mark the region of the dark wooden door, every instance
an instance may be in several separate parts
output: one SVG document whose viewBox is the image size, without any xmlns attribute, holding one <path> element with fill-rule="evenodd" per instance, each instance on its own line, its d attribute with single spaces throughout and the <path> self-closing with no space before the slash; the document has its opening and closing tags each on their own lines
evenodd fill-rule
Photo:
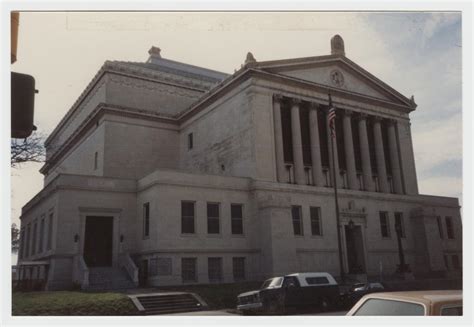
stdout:
<svg viewBox="0 0 474 327">
<path fill-rule="evenodd" d="M 106 266 L 112 266 L 113 234 L 113 217 L 104 217 L 88 216 L 86 218 L 86 222 L 84 246 L 84 259 L 87 265 L 91 267 Z"/>
</svg>

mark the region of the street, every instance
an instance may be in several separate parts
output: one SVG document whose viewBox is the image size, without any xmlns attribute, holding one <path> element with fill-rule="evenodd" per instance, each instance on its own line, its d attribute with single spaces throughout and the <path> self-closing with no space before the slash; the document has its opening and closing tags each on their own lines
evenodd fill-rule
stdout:
<svg viewBox="0 0 474 327">
<path fill-rule="evenodd" d="M 216 310 L 214 311 L 201 311 L 182 313 L 171 314 L 169 315 L 176 316 L 241 316 L 241 314 L 235 312 L 231 312 L 226 310 Z M 331 312 L 310 313 L 300 314 L 298 315 L 302 316 L 341 316 L 345 315 L 348 311 L 335 311 Z"/>
</svg>

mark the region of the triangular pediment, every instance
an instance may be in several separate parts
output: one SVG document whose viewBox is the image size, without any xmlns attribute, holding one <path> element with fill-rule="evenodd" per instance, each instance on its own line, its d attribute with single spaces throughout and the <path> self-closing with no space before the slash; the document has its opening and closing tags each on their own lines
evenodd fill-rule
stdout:
<svg viewBox="0 0 474 327">
<path fill-rule="evenodd" d="M 334 88 L 375 98 L 394 103 L 409 106 L 414 106 L 413 102 L 368 72 L 345 57 L 337 56 L 325 56 L 320 57 L 286 60 L 282 60 L 270 62 L 263 62 L 259 63 L 258 68 L 265 71 L 305 81 L 307 81 Z"/>
</svg>

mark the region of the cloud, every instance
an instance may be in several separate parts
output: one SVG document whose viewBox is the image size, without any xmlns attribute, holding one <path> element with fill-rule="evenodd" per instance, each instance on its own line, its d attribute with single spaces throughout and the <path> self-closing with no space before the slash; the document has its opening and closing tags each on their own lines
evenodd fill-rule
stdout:
<svg viewBox="0 0 474 327">
<path fill-rule="evenodd" d="M 444 120 L 434 120 L 417 127 L 416 133 L 413 133 L 413 140 L 415 152 L 415 156 L 418 172 L 422 174 L 426 171 L 433 169 L 447 161 L 454 160 L 462 160 L 462 139 L 461 114 L 459 113 Z"/>
<path fill-rule="evenodd" d="M 427 18 L 424 23 L 422 32 L 424 40 L 431 39 L 435 35 L 441 30 L 447 27 L 460 21 L 461 17 L 460 13 L 434 13 L 426 16 Z"/>
<path fill-rule="evenodd" d="M 455 177 L 432 177 L 425 179 L 419 179 L 419 190 L 421 194 L 425 194 L 441 196 L 455 197 L 459 198 L 460 203 L 462 203 L 462 179 Z"/>
</svg>

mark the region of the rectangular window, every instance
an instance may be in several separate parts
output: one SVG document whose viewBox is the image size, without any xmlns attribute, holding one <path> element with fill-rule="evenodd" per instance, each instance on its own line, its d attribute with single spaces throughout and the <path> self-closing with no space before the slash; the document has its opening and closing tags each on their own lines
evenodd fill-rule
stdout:
<svg viewBox="0 0 474 327">
<path fill-rule="evenodd" d="M 209 257 L 208 260 L 208 272 L 209 282 L 221 282 L 222 280 L 222 258 L 218 257 Z"/>
<path fill-rule="evenodd" d="M 448 255 L 444 254 L 444 261 L 446 269 L 446 270 L 450 270 L 449 264 Z"/>
<path fill-rule="evenodd" d="M 451 307 L 445 307 L 441 309 L 441 316 L 462 316 L 463 314 L 463 307 L 461 306 L 455 306 Z"/>
<path fill-rule="evenodd" d="M 245 257 L 233 257 L 233 275 L 234 281 L 241 281 L 246 279 L 245 275 Z"/>
<path fill-rule="evenodd" d="M 37 248 L 37 221 L 35 221 L 33 227 L 32 244 L 32 254 L 33 256 L 36 252 Z"/>
<path fill-rule="evenodd" d="M 453 226 L 452 217 L 447 217 L 445 218 L 446 222 L 446 230 L 448 239 L 454 239 L 454 233 Z"/>
<path fill-rule="evenodd" d="M 150 225 L 150 206 L 148 202 L 143 204 L 143 238 L 147 238 L 149 237 Z"/>
<path fill-rule="evenodd" d="M 53 213 L 51 213 L 49 214 L 48 231 L 47 246 L 47 250 L 50 250 L 52 247 L 52 242 L 53 224 Z"/>
<path fill-rule="evenodd" d="M 306 281 L 309 285 L 314 285 L 329 284 L 329 280 L 325 277 L 308 277 L 307 276 Z"/>
<path fill-rule="evenodd" d="M 30 251 L 30 246 L 31 228 L 31 224 L 29 224 L 27 225 L 26 238 L 26 246 L 25 257 L 27 257 L 29 256 L 31 252 Z"/>
<path fill-rule="evenodd" d="M 196 258 L 182 258 L 181 262 L 182 276 L 182 281 L 185 282 L 197 282 L 196 264 L 197 260 Z"/>
<path fill-rule="evenodd" d="M 43 214 L 40 225 L 40 231 L 39 248 L 39 253 L 41 253 L 43 252 L 44 244 L 43 246 L 44 241 L 44 237 L 45 219 Z"/>
<path fill-rule="evenodd" d="M 25 230 L 26 229 L 22 228 L 20 234 L 20 244 L 19 253 L 19 257 L 21 260 L 24 256 L 25 248 Z"/>
<path fill-rule="evenodd" d="M 98 168 L 98 152 L 95 152 L 94 155 L 94 170 L 97 170 Z"/>
<path fill-rule="evenodd" d="M 303 231 L 301 215 L 301 206 L 292 206 L 292 219 L 293 223 L 294 235 L 303 235 Z"/>
<path fill-rule="evenodd" d="M 231 204 L 231 230 L 232 234 L 236 234 L 240 235 L 243 234 L 243 205 L 241 204 Z"/>
<path fill-rule="evenodd" d="M 219 204 L 217 203 L 207 203 L 207 228 L 208 234 L 218 234 L 220 233 L 219 208 Z"/>
<path fill-rule="evenodd" d="M 188 150 L 194 149 L 193 148 L 193 133 L 189 133 L 188 136 Z"/>
<path fill-rule="evenodd" d="M 443 239 L 444 238 L 443 229 L 441 218 L 441 216 L 437 216 L 437 218 L 436 216 L 437 222 L 439 234 L 440 239 Z"/>
<path fill-rule="evenodd" d="M 396 231 L 398 226 L 399 226 L 400 230 L 400 235 L 402 238 L 406 238 L 405 229 L 403 217 L 403 213 L 399 212 L 395 212 L 395 225 Z"/>
<path fill-rule="evenodd" d="M 312 235 L 316 235 L 320 236 L 322 235 L 322 231 L 321 212 L 320 207 L 310 207 L 311 230 L 312 234 Z"/>
<path fill-rule="evenodd" d="M 388 218 L 388 213 L 386 212 L 382 212 L 382 211 L 379 213 L 380 217 L 380 223 L 381 233 L 382 237 L 386 238 L 390 237 L 390 228 Z"/>
<path fill-rule="evenodd" d="M 182 224 L 182 233 L 185 234 L 191 234 L 195 233 L 195 203 L 193 202 L 187 201 L 183 201 L 181 202 Z"/>
<path fill-rule="evenodd" d="M 461 268 L 460 261 L 458 255 L 452 255 L 452 265 L 454 270 L 460 270 Z"/>
</svg>

